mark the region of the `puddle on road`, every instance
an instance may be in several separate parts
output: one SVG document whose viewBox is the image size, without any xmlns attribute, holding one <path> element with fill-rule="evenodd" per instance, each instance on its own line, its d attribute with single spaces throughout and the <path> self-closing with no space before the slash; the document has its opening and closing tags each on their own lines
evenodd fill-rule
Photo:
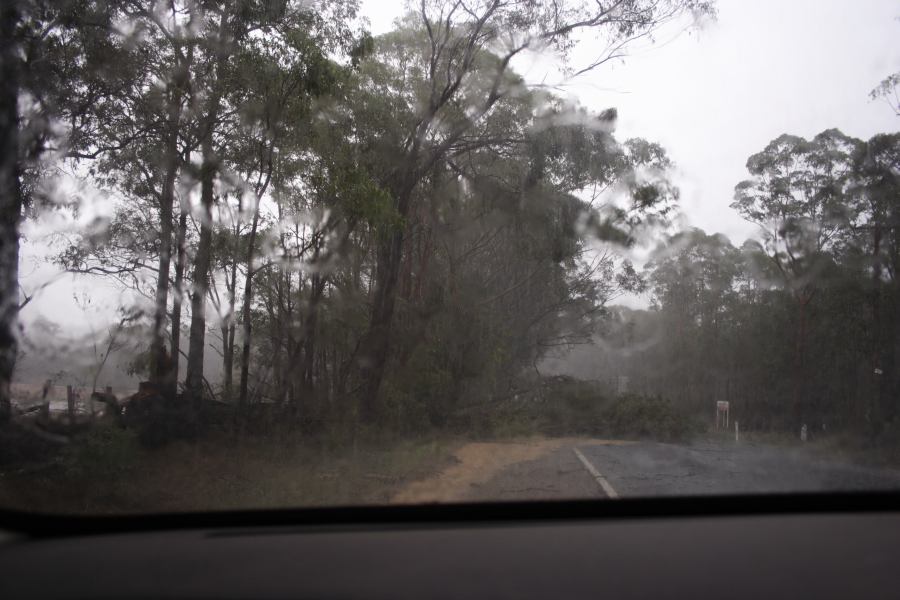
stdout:
<svg viewBox="0 0 900 600">
<path fill-rule="evenodd" d="M 431 478 L 411 483 L 394 496 L 390 502 L 399 504 L 412 503 L 458 502 L 465 499 L 473 486 L 487 482 L 504 469 L 518 463 L 535 460 L 563 447 L 606 445 L 627 445 L 635 442 L 619 440 L 602 440 L 586 438 L 560 438 L 550 439 L 537 438 L 508 442 L 477 442 L 466 444 L 454 453 L 457 463 Z"/>
</svg>

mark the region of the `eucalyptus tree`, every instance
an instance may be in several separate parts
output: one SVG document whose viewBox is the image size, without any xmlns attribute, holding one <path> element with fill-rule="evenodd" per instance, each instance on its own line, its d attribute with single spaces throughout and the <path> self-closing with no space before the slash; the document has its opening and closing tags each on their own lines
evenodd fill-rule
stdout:
<svg viewBox="0 0 900 600">
<path fill-rule="evenodd" d="M 240 108 L 240 126 L 232 136 L 224 157 L 245 183 L 246 195 L 240 209 L 250 216 L 244 258 L 241 365 L 238 402 L 247 404 L 252 335 L 253 276 L 262 267 L 254 263 L 259 253 L 259 231 L 261 207 L 274 180 L 282 181 L 299 175 L 296 170 L 303 156 L 314 152 L 312 122 L 328 97 L 336 92 L 342 69 L 349 68 L 330 59 L 329 54 L 348 55 L 357 41 L 350 27 L 356 11 L 355 3 L 321 2 L 317 11 L 299 10 L 261 28 L 258 35 L 249 38 L 236 55 L 233 73 L 226 102 Z"/>
<path fill-rule="evenodd" d="M 270 60 L 296 62 L 297 47 L 291 47 L 291 43 L 305 37 L 302 32 L 318 23 L 333 23 L 320 18 L 321 14 L 336 18 L 340 24 L 354 15 L 355 4 L 328 2 L 285 2 L 273 4 L 266 2 L 223 2 L 204 7 L 200 48 L 202 71 L 199 83 L 205 93 L 198 112 L 200 147 L 200 231 L 191 279 L 191 324 L 185 389 L 188 399 L 198 399 L 202 393 L 203 365 L 206 328 L 206 297 L 209 285 L 216 179 L 228 166 L 223 148 L 228 144 L 228 134 L 245 126 L 262 128 L 262 164 L 254 167 L 253 172 L 258 175 L 255 192 L 258 200 L 265 192 L 271 172 L 265 174 L 272 159 L 264 156 L 271 147 L 272 134 L 285 122 L 246 124 L 244 107 L 235 104 L 234 86 L 248 73 L 241 70 L 241 58 L 247 56 L 244 51 L 255 44 L 258 50 L 262 41 L 279 32 L 288 32 L 280 38 L 283 48 L 270 46 Z"/>
<path fill-rule="evenodd" d="M 483 122 L 500 102 L 522 91 L 522 79 L 509 76 L 512 60 L 530 50 L 554 49 L 565 55 L 583 31 L 599 36 L 609 45 L 586 65 L 573 66 L 573 71 L 590 70 L 621 54 L 630 42 L 689 11 L 711 12 L 711 3 L 675 0 L 663 2 L 632 0 L 607 5 L 577 0 L 569 2 L 527 2 L 486 0 L 468 4 L 457 0 L 422 1 L 415 13 L 408 16 L 403 29 L 380 39 L 374 60 L 395 72 L 393 80 L 376 83 L 383 102 L 392 106 L 397 116 L 394 126 L 379 143 L 383 164 L 382 185 L 390 192 L 395 210 L 401 219 L 407 219 L 417 205 L 418 188 L 440 162 L 461 145 L 491 145 L 493 138 L 476 134 L 484 131 Z M 375 404 L 384 374 L 395 307 L 405 231 L 401 227 L 379 240 L 370 326 L 361 347 L 360 364 L 362 368 L 361 409 L 364 420 L 375 419 Z"/>
<path fill-rule="evenodd" d="M 159 204 L 158 266 L 153 319 L 153 335 L 151 345 L 151 378 L 161 384 L 168 394 L 174 395 L 177 378 L 177 363 L 166 359 L 165 339 L 174 226 L 174 205 L 177 181 L 184 157 L 190 154 L 195 141 L 187 139 L 184 115 L 190 108 L 196 39 L 194 32 L 200 18 L 201 5 L 193 0 L 182 2 L 171 2 L 164 13 L 158 7 L 139 2 L 125 2 L 124 17 L 130 20 L 140 19 L 146 33 L 142 41 L 148 45 L 156 60 L 151 71 L 156 79 L 148 94 L 151 106 L 144 103 L 134 107 L 132 114 L 135 119 L 145 119 L 150 115 L 156 115 L 156 131 L 159 138 L 155 146 L 162 149 L 162 156 L 148 161 L 140 156 L 130 162 L 145 171 L 145 179 L 150 179 Z M 176 357 L 179 349 L 172 343 L 171 354 Z M 148 167 L 154 171 L 147 174 Z"/>
<path fill-rule="evenodd" d="M 58 258 L 63 267 L 76 272 L 114 276 L 141 290 L 155 278 L 151 295 L 150 377 L 173 394 L 176 373 L 166 359 L 165 340 L 174 227 L 174 204 L 184 159 L 197 146 L 185 121 L 190 110 L 196 21 L 199 8 L 195 1 L 173 2 L 164 7 L 130 0 L 113 0 L 99 4 L 110 22 L 105 43 L 84 57 L 86 76 L 68 80 L 71 90 L 84 88 L 83 111 L 91 117 L 92 128 L 70 126 L 67 156 L 75 160 L 76 173 L 86 174 L 94 185 L 111 193 L 118 208 L 105 235 L 89 231 L 74 238 Z M 84 23 L 77 31 L 92 31 L 92 23 Z"/>
<path fill-rule="evenodd" d="M 528 91 L 520 77 L 509 71 L 507 85 L 519 91 L 504 96 L 434 164 L 412 192 L 410 209 L 404 219 L 390 196 L 395 219 L 377 229 L 368 290 L 377 300 L 380 262 L 385 241 L 402 231 L 397 282 L 398 322 L 389 356 L 383 356 L 389 389 L 385 403 L 396 403 L 397 394 L 433 398 L 432 417 L 446 414 L 451 402 L 469 385 L 472 398 L 496 392 L 551 349 L 587 340 L 593 321 L 603 313 L 605 303 L 625 287 L 636 287 L 638 277 L 609 252 L 592 248 L 590 237 L 628 245 L 642 229 L 666 221 L 678 194 L 665 177 L 671 165 L 661 147 L 638 139 L 620 143 L 613 136 L 616 114 L 612 109 L 596 115 L 543 92 Z M 362 133 L 372 173 L 384 172 L 389 148 L 402 129 L 392 125 L 413 115 L 389 90 L 399 76 L 390 62 L 370 62 L 362 66 L 363 90 L 357 119 L 374 124 Z M 417 41 L 413 31 L 402 30 L 385 40 L 399 56 Z M 423 384 L 415 394 L 408 388 L 428 372 L 441 375 L 443 383 Z M 365 352 L 366 336 L 360 342 L 360 361 L 365 372 L 375 360 Z"/>
<path fill-rule="evenodd" d="M 10 0 L 0 8 L 0 70 L 4 84 L 0 97 L 0 246 L 0 395 L 0 422 L 11 415 L 9 387 L 15 366 L 17 347 L 19 233 L 18 229 L 25 209 L 34 209 L 51 194 L 46 177 L 53 163 L 71 152 L 79 145 L 71 140 L 89 135 L 99 124 L 92 111 L 93 100 L 115 92 L 104 81 L 103 67 L 112 68 L 112 61 L 101 61 L 101 69 L 94 70 L 89 59 L 96 56 L 113 56 L 117 47 L 108 34 L 114 29 L 104 3 L 85 0 L 50 2 L 39 0 Z"/>
<path fill-rule="evenodd" d="M 900 315 L 896 308 L 900 303 L 900 286 L 897 279 L 897 270 L 900 265 L 900 134 L 878 134 L 864 143 L 860 143 L 854 158 L 855 181 L 853 189 L 855 219 L 852 223 L 853 237 L 849 245 L 851 251 L 860 261 L 863 272 L 868 275 L 870 351 L 870 367 L 873 395 L 871 423 L 878 423 L 885 419 L 892 419 L 898 414 L 894 399 L 900 386 L 900 371 L 897 364 L 900 354 L 897 337 L 900 332 Z M 893 306 L 895 310 L 884 310 L 885 303 L 889 307 Z"/>
<path fill-rule="evenodd" d="M 657 248 L 651 260 L 645 267 L 654 308 L 659 311 L 662 322 L 660 333 L 660 361 L 653 366 L 654 376 L 669 382 L 669 393 L 694 406 L 724 394 L 728 381 L 734 376 L 733 363 L 729 359 L 730 349 L 736 340 L 728 332 L 735 327 L 733 309 L 740 300 L 738 286 L 744 265 L 740 251 L 722 234 L 708 234 L 698 229 L 690 229 L 671 236 Z"/>
<path fill-rule="evenodd" d="M 753 177 L 736 185 L 733 207 L 747 220 L 760 226 L 765 251 L 777 272 L 780 284 L 793 296 L 797 309 L 794 331 L 795 409 L 799 418 L 804 409 L 806 397 L 807 366 L 805 362 L 809 306 L 827 278 L 840 246 L 846 238 L 853 217 L 851 196 L 854 174 L 853 157 L 860 143 L 833 128 L 819 134 L 809 141 L 797 136 L 785 134 L 775 139 L 761 152 L 748 158 L 747 168 Z"/>
</svg>

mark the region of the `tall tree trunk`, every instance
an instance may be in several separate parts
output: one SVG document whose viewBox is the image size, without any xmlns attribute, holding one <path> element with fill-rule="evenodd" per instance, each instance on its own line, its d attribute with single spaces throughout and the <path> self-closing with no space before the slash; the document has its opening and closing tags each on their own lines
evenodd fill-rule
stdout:
<svg viewBox="0 0 900 600">
<path fill-rule="evenodd" d="M 261 166 L 261 176 L 256 185 L 256 201 L 245 261 L 247 268 L 244 290 L 244 300 L 242 312 L 243 323 L 239 405 L 245 406 L 248 399 L 248 386 L 252 328 L 251 319 L 252 299 L 253 259 L 259 221 L 259 205 L 271 181 L 273 170 L 273 154 L 276 143 L 275 139 L 270 139 L 268 150 L 268 157 L 265 166 Z M 279 215 L 281 212 L 281 206 L 279 202 Z M 264 171 L 265 176 L 261 177 Z"/>
<path fill-rule="evenodd" d="M 22 210 L 22 194 L 18 161 L 19 151 L 19 117 L 17 103 L 18 99 L 20 62 L 14 37 L 19 20 L 18 1 L 5 1 L 0 9 L 0 101 L 0 423 L 11 419 L 11 385 L 17 354 L 18 280 L 19 240 L 18 228 Z"/>
<path fill-rule="evenodd" d="M 223 358 L 224 393 L 227 400 L 231 402 L 233 395 L 233 382 L 235 335 L 236 327 L 234 319 L 234 314 L 236 303 L 236 292 L 237 258 L 233 257 L 231 266 L 230 283 L 228 278 L 226 278 L 229 305 L 228 310 L 228 318 L 224 321 L 222 326 Z"/>
<path fill-rule="evenodd" d="M 211 258 L 213 187 L 216 170 L 216 161 L 213 155 L 212 140 L 212 127 L 210 123 L 202 144 L 203 162 L 201 168 L 201 201 L 202 211 L 201 226 L 192 279 L 191 302 L 191 321 L 185 389 L 187 399 L 193 403 L 203 396 L 203 371 L 206 327 L 205 308 Z"/>
<path fill-rule="evenodd" d="M 223 395 L 226 402 L 231 400 L 233 389 L 233 377 L 234 349 L 230 334 L 233 329 L 232 325 L 225 321 L 221 326 L 223 366 Z"/>
<path fill-rule="evenodd" d="M 165 173 L 160 198 L 160 238 L 158 243 L 159 265 L 155 297 L 155 304 L 151 353 L 152 360 L 151 379 L 169 393 L 176 387 L 177 373 L 173 368 L 173 361 L 169 356 L 165 347 L 165 333 L 170 281 L 169 276 L 171 263 L 173 230 L 173 209 L 175 194 L 175 185 L 180 159 L 178 144 L 182 107 L 182 88 L 187 69 L 182 60 L 176 69 L 176 73 L 168 96 L 166 141 L 164 149 L 164 163 Z M 177 348 L 172 348 L 172 355 L 177 354 Z"/>
<path fill-rule="evenodd" d="M 370 325 L 361 345 L 360 361 L 362 382 L 359 410 L 361 420 L 365 423 L 372 423 L 376 420 L 378 411 L 377 403 L 390 347 L 390 336 L 401 264 L 404 233 L 400 228 L 378 244 L 376 272 L 376 279 Z"/>
<path fill-rule="evenodd" d="M 205 316 L 206 295 L 208 291 L 212 249 L 212 211 L 214 200 L 214 183 L 219 164 L 214 148 L 214 135 L 219 116 L 221 101 L 221 70 L 228 57 L 226 38 L 227 20 L 233 6 L 221 11 L 218 25 L 216 59 L 211 90 L 203 126 L 201 146 L 202 162 L 200 175 L 202 216 L 200 232 L 192 277 L 191 306 L 192 311 L 185 385 L 185 398 L 189 404 L 201 399 L 203 394 L 206 321 Z"/>
<path fill-rule="evenodd" d="M 312 275 L 311 279 L 309 307 L 304 322 L 302 337 L 303 352 L 302 356 L 301 379 L 302 388 L 308 393 L 313 390 L 314 372 L 314 359 L 316 351 L 316 338 L 318 318 L 318 311 L 327 281 L 327 277 L 317 273 Z"/>
<path fill-rule="evenodd" d="M 872 355 L 871 376 L 873 380 L 872 390 L 873 396 L 870 403 L 873 420 L 873 433 L 879 431 L 886 412 L 884 404 L 884 353 L 882 333 L 883 325 L 881 315 L 881 289 L 882 267 L 880 254 L 881 250 L 882 232 L 880 224 L 877 219 L 873 231 L 873 247 L 872 251 L 873 265 L 871 299 L 871 314 L 872 319 L 871 330 Z"/>
<path fill-rule="evenodd" d="M 171 377 L 171 362 L 168 358 L 165 343 L 166 318 L 168 305 L 169 279 L 173 230 L 173 210 L 174 188 L 177 166 L 176 161 L 167 159 L 168 164 L 163 185 L 160 203 L 160 215 L 161 221 L 159 245 L 159 266 L 156 289 L 151 353 L 152 359 L 151 380 L 168 388 L 167 382 Z M 170 134 L 170 140 L 167 144 L 166 155 L 178 149 L 172 147 L 177 144 L 177 134 Z"/>
<path fill-rule="evenodd" d="M 183 283 L 187 257 L 186 246 L 187 220 L 188 211 L 184 207 L 180 213 L 177 237 L 177 259 L 175 271 L 173 306 L 171 318 L 171 324 L 172 368 L 173 380 L 169 382 L 170 387 L 168 392 L 172 398 L 177 391 L 177 384 L 180 360 L 180 346 L 183 292 Z"/>
<path fill-rule="evenodd" d="M 249 239 L 246 258 L 247 272 L 245 279 L 242 315 L 242 345 L 239 402 L 240 407 L 246 406 L 248 399 L 248 386 L 252 327 L 251 320 L 252 298 L 253 257 L 259 218 L 258 206 L 253 218 Z"/>
<path fill-rule="evenodd" d="M 805 362 L 807 327 L 808 307 L 810 300 L 809 296 L 804 295 L 799 298 L 797 306 L 798 311 L 795 335 L 794 364 L 794 410 L 795 426 L 800 427 L 809 416 L 807 407 Z"/>
<path fill-rule="evenodd" d="M 284 398 L 282 355 L 283 355 L 284 329 L 281 325 L 282 311 L 282 280 L 280 275 L 275 281 L 276 300 L 274 306 L 269 306 L 270 335 L 273 353 L 271 359 L 271 365 L 273 381 L 272 388 L 274 391 L 274 396 L 280 400 Z"/>
</svg>

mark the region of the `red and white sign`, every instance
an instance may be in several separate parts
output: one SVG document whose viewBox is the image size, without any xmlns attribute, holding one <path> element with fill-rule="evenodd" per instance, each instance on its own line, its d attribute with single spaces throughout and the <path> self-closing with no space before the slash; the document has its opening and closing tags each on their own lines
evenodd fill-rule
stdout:
<svg viewBox="0 0 900 600">
<path fill-rule="evenodd" d="M 729 401 L 716 401 L 716 429 L 720 429 L 720 423 L 724 430 L 728 428 L 730 414 Z"/>
</svg>

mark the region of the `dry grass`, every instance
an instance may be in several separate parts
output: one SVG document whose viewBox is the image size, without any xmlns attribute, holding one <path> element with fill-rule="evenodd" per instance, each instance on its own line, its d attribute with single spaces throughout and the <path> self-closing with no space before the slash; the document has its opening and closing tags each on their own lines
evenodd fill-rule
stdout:
<svg viewBox="0 0 900 600">
<path fill-rule="evenodd" d="M 233 439 L 208 439 L 195 443 L 177 443 L 158 450 L 144 450 L 125 441 L 126 448 L 104 448 L 98 460 L 96 452 L 76 452 L 65 455 L 52 464 L 30 469 L 8 469 L 0 474 L 0 506 L 50 512 L 95 514 L 198 511 L 386 503 L 405 485 L 438 472 L 452 462 L 453 443 L 434 439 L 361 444 L 329 448 L 316 444 L 253 439 L 238 442 Z"/>
<path fill-rule="evenodd" d="M 875 467 L 900 467 L 900 441 L 885 436 L 874 443 L 861 433 L 840 432 L 836 433 L 829 432 L 825 434 L 810 430 L 807 442 L 800 441 L 799 433 L 783 432 L 742 432 L 740 438 L 742 443 L 756 444 L 801 450 L 819 458 L 838 461 L 857 465 Z M 730 441 L 734 439 L 734 432 L 711 431 L 703 436 L 709 439 Z"/>
</svg>

